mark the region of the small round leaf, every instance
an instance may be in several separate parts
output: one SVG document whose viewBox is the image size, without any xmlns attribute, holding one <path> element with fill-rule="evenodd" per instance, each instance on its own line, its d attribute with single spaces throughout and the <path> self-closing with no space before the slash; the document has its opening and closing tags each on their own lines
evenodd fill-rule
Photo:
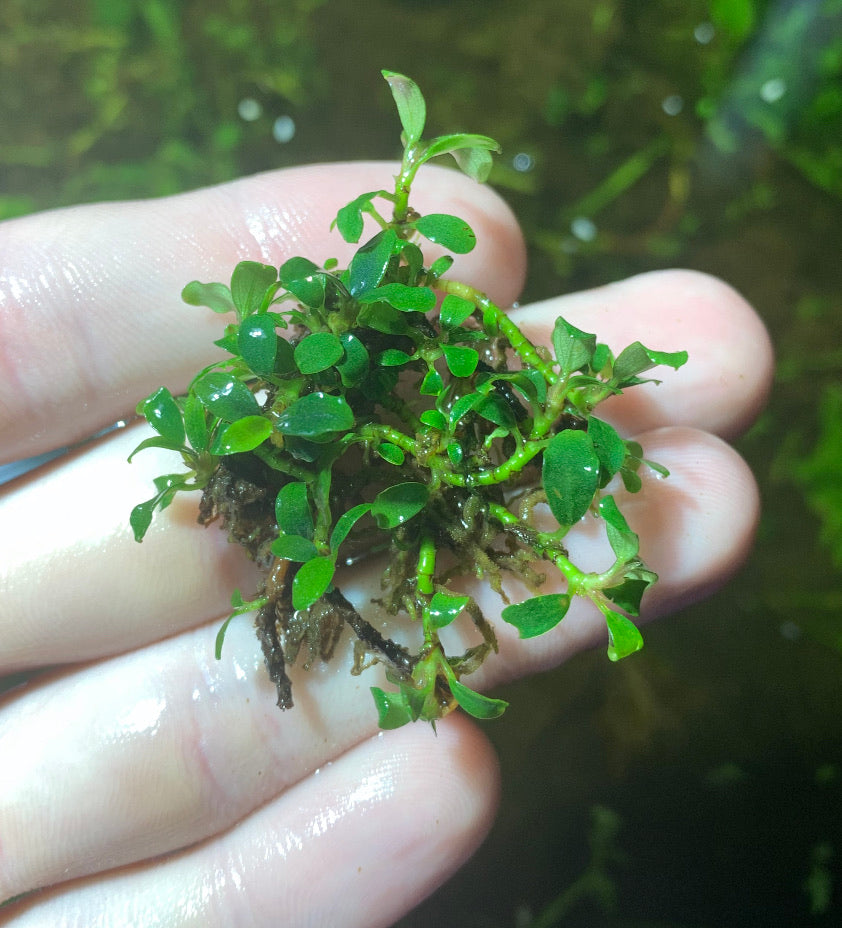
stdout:
<svg viewBox="0 0 842 928">
<path fill-rule="evenodd" d="M 386 488 L 378 494 L 371 506 L 371 512 L 381 529 L 393 529 L 409 520 L 421 511 L 427 503 L 429 492 L 426 485 L 418 482 L 406 482 Z"/>
<path fill-rule="evenodd" d="M 294 353 L 295 362 L 301 374 L 312 374 L 326 370 L 342 358 L 344 351 L 342 344 L 337 336 L 329 332 L 316 332 L 305 337 L 295 346 Z"/>
<path fill-rule="evenodd" d="M 427 239 L 457 254 L 465 254 L 471 251 L 476 245 L 476 236 L 468 223 L 461 219 L 452 215 L 435 213 L 423 216 L 413 223 L 416 230 Z"/>
</svg>

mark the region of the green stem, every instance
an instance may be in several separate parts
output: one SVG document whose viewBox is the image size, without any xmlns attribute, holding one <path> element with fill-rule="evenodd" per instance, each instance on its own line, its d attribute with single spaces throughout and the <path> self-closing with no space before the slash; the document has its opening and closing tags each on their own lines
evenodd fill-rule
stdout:
<svg viewBox="0 0 842 928">
<path fill-rule="evenodd" d="M 544 449 L 546 441 L 526 441 L 511 457 L 501 464 L 494 468 L 480 469 L 473 473 L 465 474 L 453 472 L 453 470 L 441 468 L 441 478 L 443 482 L 453 486 L 471 487 L 492 485 L 501 483 L 509 479 L 519 472 L 537 455 Z"/>
<path fill-rule="evenodd" d="M 506 338 L 525 366 L 538 369 L 549 385 L 555 384 L 560 377 L 553 369 L 552 363 L 545 361 L 538 353 L 535 347 L 506 313 L 501 310 L 488 296 L 467 284 L 457 281 L 441 279 L 436 282 L 436 287 L 439 291 L 461 297 L 482 309 L 485 317 L 491 316 L 495 324 Z"/>
</svg>

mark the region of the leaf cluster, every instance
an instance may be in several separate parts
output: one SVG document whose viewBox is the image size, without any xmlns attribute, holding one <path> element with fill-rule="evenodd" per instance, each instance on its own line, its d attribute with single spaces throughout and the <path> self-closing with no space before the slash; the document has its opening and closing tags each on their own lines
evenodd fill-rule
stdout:
<svg viewBox="0 0 842 928">
<path fill-rule="evenodd" d="M 346 268 L 296 255 L 277 268 L 250 260 L 237 264 L 228 283 L 191 281 L 183 290 L 184 302 L 234 317 L 217 343 L 227 357 L 198 372 L 181 398 L 161 387 L 137 406 L 155 432 L 136 448 L 165 447 L 180 454 L 186 470 L 156 478 L 154 496 L 134 508 L 130 523 L 139 542 L 153 519 L 181 490 L 203 490 L 200 521 L 220 520 L 233 538 L 267 569 L 267 580 L 251 602 L 234 591 L 234 615 L 258 609 L 258 635 L 282 708 L 292 704 L 285 664 L 306 640 L 311 659 L 330 656 L 343 623 L 356 635 L 355 673 L 379 662 L 395 689 L 371 688 L 382 728 L 420 719 L 434 721 L 456 705 L 478 718 L 495 718 L 506 704 L 473 691 L 461 681 L 498 648 L 494 631 L 472 598 L 458 592 L 453 581 L 460 575 L 484 576 L 503 596 L 503 573 L 523 579 L 538 595 L 504 609 L 502 616 L 526 638 L 545 633 L 561 622 L 574 596 L 590 599 L 606 618 L 611 659 L 622 658 L 642 646 L 633 618 L 645 591 L 657 578 L 638 557 L 638 541 L 608 490 L 619 480 L 631 493 L 641 489 L 640 467 L 644 464 L 642 449 L 592 413 L 602 400 L 646 381 L 643 375 L 661 364 L 679 368 L 687 354 L 654 351 L 637 342 L 617 353 L 560 317 L 553 330 L 552 353 L 531 343 L 508 316 L 481 291 L 447 276 L 456 256 L 471 251 L 477 238 L 463 218 L 441 213 L 419 215 L 408 203 L 416 170 L 433 157 L 450 154 L 472 178 L 485 178 L 496 142 L 483 136 L 459 133 L 424 141 L 426 107 L 418 86 L 402 75 L 384 71 L 401 119 L 404 155 L 393 189 L 363 193 L 338 211 L 334 224 L 345 241 L 361 244 Z M 414 653 L 383 637 L 347 602 L 337 584 L 340 568 L 376 552 L 387 556 L 382 605 L 418 626 L 419 645 Z M 570 561 L 563 539 L 583 517 L 601 519 L 616 561 L 601 573 L 583 572 Z M 456 621 L 473 626 L 477 642 L 459 655 L 448 655 L 438 633 Z M 564 593 L 538 594 L 543 572 L 555 570 L 567 587 Z M 428 266 L 421 245 L 426 239 L 449 252 Z M 536 513 L 547 508 L 556 525 L 549 532 Z"/>
</svg>

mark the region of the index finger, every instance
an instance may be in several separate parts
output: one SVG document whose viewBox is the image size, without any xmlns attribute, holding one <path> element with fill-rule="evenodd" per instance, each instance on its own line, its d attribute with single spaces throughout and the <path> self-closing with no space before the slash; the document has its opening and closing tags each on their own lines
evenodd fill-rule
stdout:
<svg viewBox="0 0 842 928">
<path fill-rule="evenodd" d="M 396 166 L 382 163 L 309 166 L 268 173 L 165 199 L 75 207 L 9 221 L 0 228 L 0 462 L 30 456 L 79 440 L 131 413 L 137 401 L 162 383 L 181 393 L 194 372 L 216 356 L 213 340 L 219 337 L 219 320 L 206 310 L 183 306 L 180 291 L 189 280 L 227 281 L 235 264 L 244 258 L 277 265 L 298 254 L 319 262 L 333 256 L 346 262 L 354 249 L 329 229 L 338 209 L 360 192 L 387 186 Z M 525 248 L 513 214 L 494 192 L 453 171 L 430 167 L 420 173 L 414 188 L 413 203 L 423 210 L 452 212 L 467 220 L 477 233 L 478 248 L 459 260 L 459 277 L 482 288 L 504 306 L 514 301 L 525 274 Z"/>
</svg>

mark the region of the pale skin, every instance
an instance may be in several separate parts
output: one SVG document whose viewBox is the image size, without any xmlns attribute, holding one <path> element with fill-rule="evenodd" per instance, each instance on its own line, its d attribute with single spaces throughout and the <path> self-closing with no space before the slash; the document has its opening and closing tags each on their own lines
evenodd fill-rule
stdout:
<svg viewBox="0 0 842 928">
<path fill-rule="evenodd" d="M 281 714 L 247 616 L 231 625 L 220 662 L 212 656 L 215 636 L 232 588 L 254 590 L 255 570 L 218 530 L 195 525 L 195 497 L 183 497 L 155 522 L 142 546 L 134 543 L 126 521 L 132 505 L 151 496 L 151 477 L 173 468 L 170 459 L 149 450 L 127 466 L 125 457 L 145 433 L 135 424 L 0 490 L 0 675 L 58 666 L 0 699 L 0 901 L 37 889 L 42 891 L 0 910 L 0 926 L 338 926 L 387 927 L 451 875 L 477 847 L 493 821 L 500 785 L 494 752 L 481 729 L 457 714 L 432 729 L 422 723 L 379 736 L 369 686 L 383 683 L 375 670 L 351 677 L 352 644 L 345 636 L 331 665 L 292 673 L 296 707 Z M 165 200 L 73 208 L 0 224 L 0 460 L 12 460 L 73 442 L 131 413 L 135 402 L 163 383 L 176 393 L 213 354 L 222 319 L 179 301 L 187 280 L 227 280 L 236 261 L 251 258 L 278 265 L 292 255 L 347 260 L 349 249 L 328 227 L 337 209 L 360 192 L 388 186 L 392 165 L 305 166 Z M 773 360 L 768 336 L 753 310 L 727 285 L 695 272 L 665 271 L 514 310 L 529 336 L 546 344 L 558 313 L 618 350 L 637 338 L 658 350 L 688 350 L 688 365 L 605 405 L 603 413 L 672 472 L 668 481 L 649 475 L 641 495 L 619 499 L 647 561 L 663 578 L 644 602 L 643 621 L 666 614 L 718 588 L 746 558 L 758 514 L 758 492 L 746 464 L 728 444 L 757 417 L 769 388 Z M 458 259 L 451 275 L 482 288 L 502 306 L 516 301 L 525 273 L 525 249 L 513 215 L 495 194 L 454 172 L 422 169 L 412 201 L 420 211 L 450 211 L 467 219 L 479 235 L 476 252 Z M 474 583 L 471 589 L 497 627 L 502 649 L 470 683 L 482 689 L 547 668 L 606 638 L 599 613 L 579 603 L 549 635 L 524 643 L 499 620 L 500 600 Z M 339 581 L 346 594 L 373 620 L 381 566 L 372 564 Z M 575 530 L 571 552 L 582 566 L 598 568 L 605 550 L 592 522 Z"/>
</svg>

